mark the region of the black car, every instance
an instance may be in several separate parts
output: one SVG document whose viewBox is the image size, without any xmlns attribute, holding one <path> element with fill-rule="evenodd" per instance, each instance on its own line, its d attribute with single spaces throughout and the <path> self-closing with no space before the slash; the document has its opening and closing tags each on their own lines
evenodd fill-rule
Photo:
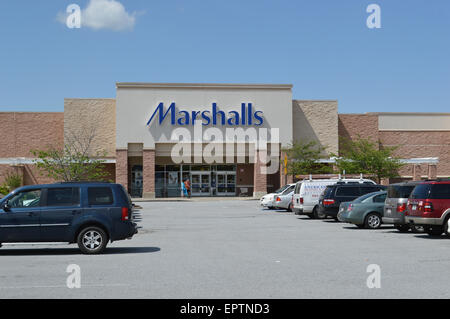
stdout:
<svg viewBox="0 0 450 319">
<path fill-rule="evenodd" d="M 363 195 L 374 192 L 387 189 L 382 185 L 373 184 L 365 182 L 361 183 L 357 182 L 353 183 L 347 183 L 337 182 L 339 183 L 327 186 L 321 195 L 319 199 L 319 212 L 327 216 L 335 218 L 337 220 L 338 213 L 341 202 L 347 202 L 352 201 L 357 198 Z"/>
<path fill-rule="evenodd" d="M 0 243 L 35 242 L 58 242 L 77 243 L 81 251 L 86 254 L 99 254 L 106 248 L 106 243 L 130 238 L 137 233 L 137 224 L 133 223 L 132 203 L 126 191 L 122 185 L 109 183 L 60 183 L 56 184 L 25 186 L 14 191 L 0 201 Z"/>
</svg>

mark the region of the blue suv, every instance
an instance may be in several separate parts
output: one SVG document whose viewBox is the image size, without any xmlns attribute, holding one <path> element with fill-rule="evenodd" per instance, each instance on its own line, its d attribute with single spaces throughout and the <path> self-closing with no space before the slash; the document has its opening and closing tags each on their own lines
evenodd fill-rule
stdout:
<svg viewBox="0 0 450 319">
<path fill-rule="evenodd" d="M 92 183 L 81 182 L 79 183 L 61 183 L 55 184 L 26 186 L 15 190 L 0 201 L 0 243 L 32 242 L 60 242 L 77 243 L 81 251 L 86 254 L 98 254 L 104 251 L 108 242 L 128 239 L 137 233 L 138 226 L 132 222 L 132 203 L 128 194 L 122 185 L 118 184 L 96 182 Z"/>
</svg>

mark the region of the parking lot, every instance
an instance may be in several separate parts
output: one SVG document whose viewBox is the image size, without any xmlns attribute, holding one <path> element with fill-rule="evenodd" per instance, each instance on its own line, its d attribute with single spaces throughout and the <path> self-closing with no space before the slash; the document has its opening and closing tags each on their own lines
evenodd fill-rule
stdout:
<svg viewBox="0 0 450 319">
<path fill-rule="evenodd" d="M 401 234 L 392 228 L 384 227 L 378 230 L 362 230 L 350 225 L 337 223 L 333 220 L 315 220 L 285 212 L 261 209 L 256 200 L 226 200 L 220 201 L 164 202 L 142 203 L 142 231 L 131 240 L 113 243 L 102 256 L 81 256 L 76 246 L 54 246 L 7 245 L 0 249 L 0 298 L 217 298 L 424 298 L 450 298 L 448 271 L 450 265 L 450 240 L 445 238 L 433 239 L 424 234 Z M 81 266 L 81 289 L 70 289 L 66 287 L 67 267 L 70 263 Z M 365 283 L 369 275 L 366 271 L 368 264 L 378 264 L 381 269 L 381 289 L 369 289 Z"/>
</svg>

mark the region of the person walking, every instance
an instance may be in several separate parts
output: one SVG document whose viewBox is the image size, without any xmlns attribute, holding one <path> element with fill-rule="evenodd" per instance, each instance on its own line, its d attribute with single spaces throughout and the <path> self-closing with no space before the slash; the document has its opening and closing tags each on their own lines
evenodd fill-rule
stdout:
<svg viewBox="0 0 450 319">
<path fill-rule="evenodd" d="M 182 192 L 181 196 L 183 197 L 187 197 L 188 195 L 187 188 L 186 190 L 185 183 L 183 182 L 181 182 L 181 188 Z"/>
<path fill-rule="evenodd" d="M 184 183 L 184 185 L 187 191 L 187 194 L 188 198 L 191 198 L 191 186 L 190 181 L 191 180 L 187 179 L 186 180 Z"/>
</svg>

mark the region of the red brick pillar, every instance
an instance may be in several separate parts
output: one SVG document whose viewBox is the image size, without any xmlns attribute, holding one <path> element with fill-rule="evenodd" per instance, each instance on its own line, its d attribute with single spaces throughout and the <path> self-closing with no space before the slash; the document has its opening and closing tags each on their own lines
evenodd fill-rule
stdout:
<svg viewBox="0 0 450 319">
<path fill-rule="evenodd" d="M 121 184 L 122 184 L 128 192 L 128 150 L 118 150 L 120 149 L 116 150 L 116 163 L 115 167 L 116 171 L 116 183 Z"/>
<path fill-rule="evenodd" d="M 436 179 L 437 177 L 437 165 L 435 164 L 429 164 L 428 167 L 428 179 Z"/>
<path fill-rule="evenodd" d="M 143 152 L 143 198 L 155 198 L 155 149 L 144 149 Z"/>
<path fill-rule="evenodd" d="M 416 164 L 414 164 L 413 167 L 413 181 L 420 181 L 421 179 L 421 169 L 420 165 Z"/>
<path fill-rule="evenodd" d="M 267 194 L 267 175 L 263 172 L 261 172 L 261 168 L 267 164 L 262 163 L 260 157 L 261 150 L 257 150 L 255 153 L 254 174 L 254 189 L 253 196 L 256 198 L 260 198 L 264 195 Z"/>
</svg>

